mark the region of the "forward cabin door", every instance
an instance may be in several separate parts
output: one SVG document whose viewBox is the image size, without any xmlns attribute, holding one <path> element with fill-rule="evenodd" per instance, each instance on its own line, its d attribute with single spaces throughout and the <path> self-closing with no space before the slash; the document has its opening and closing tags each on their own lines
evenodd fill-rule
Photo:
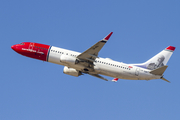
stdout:
<svg viewBox="0 0 180 120">
<path fill-rule="evenodd" d="M 137 68 L 135 72 L 135 75 L 138 76 L 139 74 L 139 68 Z"/>
<path fill-rule="evenodd" d="M 32 51 L 34 46 L 34 43 L 30 43 L 29 46 L 29 51 L 30 49 L 32 53 Z"/>
</svg>

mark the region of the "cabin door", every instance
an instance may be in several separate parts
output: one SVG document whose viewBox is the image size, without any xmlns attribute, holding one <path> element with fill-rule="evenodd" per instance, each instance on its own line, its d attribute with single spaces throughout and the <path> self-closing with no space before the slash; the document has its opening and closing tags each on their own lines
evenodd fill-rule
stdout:
<svg viewBox="0 0 180 120">
<path fill-rule="evenodd" d="M 137 68 L 135 72 L 135 75 L 138 76 L 139 74 L 139 68 Z"/>
</svg>

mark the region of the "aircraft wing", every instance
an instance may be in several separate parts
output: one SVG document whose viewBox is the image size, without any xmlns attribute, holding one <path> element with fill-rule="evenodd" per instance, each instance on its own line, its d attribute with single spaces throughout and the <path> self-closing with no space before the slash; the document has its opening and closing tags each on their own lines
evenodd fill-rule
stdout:
<svg viewBox="0 0 180 120">
<path fill-rule="evenodd" d="M 101 50 L 104 45 L 108 40 L 112 34 L 114 32 L 112 32 L 105 37 L 105 38 L 98 42 L 94 45 L 79 55 L 78 54 L 77 58 L 82 61 L 86 61 L 92 63 L 93 63 L 98 56 L 99 51 Z"/>
<path fill-rule="evenodd" d="M 91 75 L 95 77 L 99 78 L 106 81 L 110 81 L 109 80 L 97 74 L 88 74 Z"/>
<path fill-rule="evenodd" d="M 118 78 L 114 78 L 113 80 L 109 80 L 103 77 L 98 74 L 88 74 L 90 75 L 101 79 L 106 81 L 117 82 L 118 80 Z"/>
</svg>

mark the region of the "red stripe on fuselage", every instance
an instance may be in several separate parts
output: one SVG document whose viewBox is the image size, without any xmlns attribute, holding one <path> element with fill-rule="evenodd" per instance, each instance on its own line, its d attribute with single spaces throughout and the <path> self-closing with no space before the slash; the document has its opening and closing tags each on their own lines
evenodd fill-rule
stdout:
<svg viewBox="0 0 180 120">
<path fill-rule="evenodd" d="M 28 42 L 24 42 L 21 44 L 17 44 L 12 46 L 11 48 L 18 53 L 22 55 L 36 59 L 42 60 L 43 61 L 47 61 L 47 57 L 50 46 L 48 45 L 37 43 Z"/>
</svg>

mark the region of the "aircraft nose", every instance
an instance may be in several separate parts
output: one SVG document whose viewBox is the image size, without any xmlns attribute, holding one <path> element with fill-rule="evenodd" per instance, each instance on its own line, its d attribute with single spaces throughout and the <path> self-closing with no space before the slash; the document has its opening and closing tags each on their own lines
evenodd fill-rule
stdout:
<svg viewBox="0 0 180 120">
<path fill-rule="evenodd" d="M 12 45 L 11 47 L 14 51 L 18 52 L 19 51 L 19 47 L 17 43 L 16 45 Z"/>
<path fill-rule="evenodd" d="M 16 46 L 16 45 L 12 45 L 11 47 L 15 52 Z"/>
</svg>

